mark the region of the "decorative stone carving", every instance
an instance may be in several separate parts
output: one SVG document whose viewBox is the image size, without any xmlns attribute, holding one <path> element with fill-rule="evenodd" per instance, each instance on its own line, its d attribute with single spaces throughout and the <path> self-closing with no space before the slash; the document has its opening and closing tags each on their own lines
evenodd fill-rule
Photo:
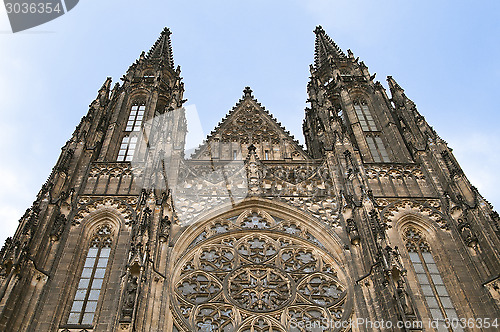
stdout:
<svg viewBox="0 0 500 332">
<path fill-rule="evenodd" d="M 229 203 L 235 203 L 250 195 L 260 195 L 271 198 L 278 197 L 279 199 L 310 213 L 324 222 L 335 227 L 339 226 L 337 206 L 333 183 L 329 176 L 328 170 L 325 164 L 296 164 L 288 166 L 281 166 L 265 165 L 252 158 L 252 148 L 250 148 L 250 160 L 245 169 L 243 164 L 237 169 L 235 164 L 229 168 L 223 165 L 210 167 L 197 163 L 192 170 L 190 164 L 185 165 L 182 172 L 180 182 L 173 196 L 177 215 L 185 223 L 189 223 L 202 213 L 216 207 Z"/>
<path fill-rule="evenodd" d="M 298 236 L 308 233 L 304 225 L 277 218 L 259 209 L 253 209 L 230 217 L 216 218 L 200 231 L 199 235 L 180 260 L 176 262 L 177 268 L 172 280 L 174 291 L 172 302 L 175 315 L 191 331 L 270 331 L 292 331 L 289 326 L 292 319 L 302 317 L 309 320 L 324 318 L 333 321 L 348 319 L 350 312 L 350 306 L 346 304 L 349 298 L 346 285 L 339 280 L 340 269 L 337 263 L 317 245 Z"/>
<path fill-rule="evenodd" d="M 458 175 L 462 174 L 462 172 L 459 166 L 456 161 L 450 154 L 448 150 L 446 150 L 441 152 L 441 155 L 448 170 L 452 178 Z"/>
<path fill-rule="evenodd" d="M 414 312 L 410 296 L 406 290 L 405 283 L 403 279 L 399 279 L 397 282 L 396 294 L 403 311 L 405 315 L 414 315 Z"/>
<path fill-rule="evenodd" d="M 77 207 L 78 209 L 72 221 L 72 225 L 79 225 L 84 218 L 91 213 L 103 208 L 114 208 L 118 214 L 119 212 L 125 220 L 126 225 L 130 225 L 135 220 L 136 216 L 135 209 L 137 205 L 137 196 L 116 198 L 114 197 L 83 196 L 79 199 Z"/>
<path fill-rule="evenodd" d="M 89 174 L 89 178 L 96 178 L 99 176 L 105 176 L 118 177 L 122 175 L 132 175 L 132 169 L 130 163 L 108 163 L 110 162 L 102 163 L 94 162 L 91 167 Z"/>
<path fill-rule="evenodd" d="M 409 214 L 421 215 L 428 218 L 437 224 L 440 228 L 448 230 L 449 228 L 447 218 L 441 213 L 439 204 L 434 200 L 426 200 L 422 201 L 414 200 L 398 200 L 391 202 L 388 200 L 376 200 L 381 208 L 383 208 L 381 214 L 382 214 L 383 222 L 389 227 L 391 227 L 392 222 L 398 220 L 402 215 Z"/>
<path fill-rule="evenodd" d="M 500 274 L 495 277 L 491 278 L 483 284 L 489 292 L 495 301 L 498 306 L 500 306 Z"/>
<path fill-rule="evenodd" d="M 332 198 L 327 198 L 323 199 L 308 197 L 287 197 L 281 199 L 286 202 L 287 202 L 293 206 L 297 207 L 304 211 L 308 212 L 316 218 L 333 227 L 339 227 L 340 223 L 338 217 L 338 206 L 336 200 Z"/>
<path fill-rule="evenodd" d="M 68 149 L 62 153 L 62 156 L 60 160 L 56 169 L 59 171 L 66 173 L 68 172 L 69 165 L 74 154 L 74 150 L 72 149 Z"/>
<path fill-rule="evenodd" d="M 252 145 L 248 148 L 249 154 L 247 165 L 248 187 L 248 196 L 257 196 L 261 194 L 261 174 L 259 164 L 256 155 L 255 151 L 256 149 L 254 145 Z"/>
<path fill-rule="evenodd" d="M 230 273 L 227 280 L 227 293 L 231 302 L 241 308 L 254 312 L 267 312 L 276 310 L 287 305 L 292 296 L 294 286 L 293 281 L 289 279 L 287 275 L 283 273 L 277 268 L 259 265 L 246 265 Z"/>
<path fill-rule="evenodd" d="M 459 219 L 458 229 L 465 243 L 470 247 L 476 247 L 478 243 L 478 241 L 477 237 L 471 227 L 470 223 L 465 219 Z"/>
<path fill-rule="evenodd" d="M 290 133 L 277 122 L 275 118 L 271 116 L 267 110 L 250 95 L 244 92 L 244 96 L 229 113 L 218 125 L 207 138 L 205 143 L 200 146 L 191 157 L 195 160 L 209 160 L 213 158 L 230 160 L 234 159 L 232 153 L 235 149 L 242 153 L 243 158 L 246 158 L 244 147 L 253 144 L 260 148 L 267 147 L 269 156 L 271 156 L 277 150 L 280 159 L 292 157 L 295 160 L 304 160 L 308 159 L 306 154 L 303 149 Z M 261 160 L 267 159 L 263 150 L 257 153 Z"/>
<path fill-rule="evenodd" d="M 40 209 L 38 205 L 34 205 L 34 206 L 26 211 L 24 216 L 21 218 L 20 223 L 22 220 L 26 220 L 25 224 L 23 228 L 23 234 L 29 234 L 29 235 L 33 234 L 37 227 L 39 222 L 39 217 Z"/>
<path fill-rule="evenodd" d="M 135 304 L 138 287 L 138 277 L 131 274 L 129 274 L 126 284 L 125 292 L 124 297 L 122 308 L 122 315 L 121 322 L 131 322 Z"/>
<path fill-rule="evenodd" d="M 421 168 L 417 165 L 411 164 L 395 165 L 381 164 L 373 165 L 367 168 L 366 169 L 366 175 L 369 179 L 384 178 L 403 179 L 408 178 L 412 178 L 418 180 L 423 180 L 426 178 Z"/>
<path fill-rule="evenodd" d="M 52 227 L 50 233 L 51 240 L 56 241 L 58 241 L 63 232 L 65 227 L 67 223 L 67 219 L 65 215 L 61 213 L 58 213 L 52 225 Z"/>
<path fill-rule="evenodd" d="M 244 211 L 238 215 L 225 219 L 217 219 L 207 224 L 204 229 L 190 245 L 192 247 L 214 236 L 227 233 L 238 232 L 246 230 L 266 230 L 279 232 L 301 238 L 321 248 L 325 248 L 323 244 L 311 234 L 307 228 L 293 220 L 284 220 L 270 214 L 260 209 L 250 209 Z"/>
<path fill-rule="evenodd" d="M 160 220 L 158 231 L 158 235 L 161 241 L 163 242 L 167 240 L 170 233 L 171 223 L 170 218 L 169 220 L 168 216 L 166 216 Z"/>
<path fill-rule="evenodd" d="M 390 228 L 388 227 L 390 226 L 384 223 L 381 223 L 378 211 L 374 209 L 369 212 L 370 222 L 371 227 L 373 234 L 377 236 L 380 240 L 385 238 L 385 232 L 386 228 Z"/>
<path fill-rule="evenodd" d="M 351 244 L 355 245 L 359 245 L 360 241 L 360 237 L 358 229 L 356 223 L 352 218 L 346 220 L 346 230 L 349 236 L 349 238 L 351 242 Z"/>
<path fill-rule="evenodd" d="M 137 233 L 136 235 L 141 236 L 145 234 L 147 230 L 149 234 L 150 224 L 150 222 L 152 210 L 148 207 L 145 207 L 143 211 L 141 220 L 138 226 Z"/>
</svg>

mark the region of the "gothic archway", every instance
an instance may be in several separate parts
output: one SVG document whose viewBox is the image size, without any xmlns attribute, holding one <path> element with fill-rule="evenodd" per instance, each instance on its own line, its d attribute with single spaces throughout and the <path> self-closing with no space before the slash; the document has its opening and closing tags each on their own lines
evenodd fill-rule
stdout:
<svg viewBox="0 0 500 332">
<path fill-rule="evenodd" d="M 351 291 L 345 274 L 330 247 L 338 245 L 333 239 L 326 244 L 326 236 L 318 237 L 321 229 L 311 227 L 311 223 L 298 214 L 293 215 L 264 204 L 258 199 L 215 217 L 192 227 L 197 231 L 189 237 L 194 238 L 176 261 L 170 286 L 172 309 L 178 324 L 188 331 L 305 331 L 313 325 L 323 331 L 338 331 L 342 329 L 329 328 L 333 323 L 347 320 L 351 314 Z"/>
</svg>

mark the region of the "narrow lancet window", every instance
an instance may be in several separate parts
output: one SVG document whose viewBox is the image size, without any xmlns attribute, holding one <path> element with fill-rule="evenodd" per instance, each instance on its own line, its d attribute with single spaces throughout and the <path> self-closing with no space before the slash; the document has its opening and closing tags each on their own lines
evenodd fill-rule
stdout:
<svg viewBox="0 0 500 332">
<path fill-rule="evenodd" d="M 406 247 L 418 281 L 430 312 L 433 320 L 439 321 L 444 324 L 444 318 L 449 320 L 458 319 L 457 313 L 445 286 L 430 249 L 430 247 L 423 237 L 422 233 L 413 227 L 407 227 L 404 233 L 404 237 L 406 242 Z M 452 331 L 463 331 L 459 328 Z"/>
<path fill-rule="evenodd" d="M 119 152 L 118 154 L 117 161 L 132 161 L 135 151 L 137 143 L 137 137 L 134 136 L 130 137 L 128 136 L 124 136 L 126 137 L 123 137 Z"/>
<path fill-rule="evenodd" d="M 374 161 L 377 162 L 390 162 L 390 160 L 384 145 L 381 138 L 378 136 L 366 136 L 367 143 L 371 153 Z"/>
<path fill-rule="evenodd" d="M 106 225 L 98 229 L 90 244 L 87 254 L 83 270 L 80 277 L 76 294 L 75 295 L 68 320 L 68 324 L 73 325 L 91 325 L 94 319 L 100 294 L 103 284 L 105 274 L 110 254 L 112 242 L 110 227 Z"/>
<path fill-rule="evenodd" d="M 365 101 L 356 101 L 354 104 L 355 111 L 363 131 L 377 131 L 378 129 L 368 106 Z"/>
<path fill-rule="evenodd" d="M 125 131 L 129 132 L 130 131 L 140 131 L 144 115 L 145 109 L 145 105 L 133 105 L 130 112 Z"/>
<path fill-rule="evenodd" d="M 390 162 L 390 159 L 384 144 L 380 136 L 380 130 L 377 126 L 369 108 L 367 104 L 364 100 L 355 100 L 354 105 L 355 111 L 361 127 L 365 135 L 368 146 L 374 162 Z"/>
</svg>

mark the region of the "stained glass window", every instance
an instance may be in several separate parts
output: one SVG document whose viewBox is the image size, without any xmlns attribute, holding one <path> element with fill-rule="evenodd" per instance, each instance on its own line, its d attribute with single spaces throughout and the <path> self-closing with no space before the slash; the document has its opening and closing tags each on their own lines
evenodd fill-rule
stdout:
<svg viewBox="0 0 500 332">
<path fill-rule="evenodd" d="M 362 129 L 366 133 L 366 141 L 367 143 L 374 162 L 391 162 L 384 144 L 380 136 L 380 130 L 377 126 L 374 119 L 369 107 L 365 101 L 361 100 L 355 100 L 354 105 L 355 111 Z"/>
<path fill-rule="evenodd" d="M 365 101 L 355 101 L 354 106 L 356 113 L 357 116 L 363 131 L 377 131 L 378 129 L 368 106 Z"/>
<path fill-rule="evenodd" d="M 103 226 L 97 231 L 90 244 L 82 272 L 79 281 L 67 323 L 73 325 L 91 325 L 94 319 L 100 294 L 103 284 L 105 274 L 110 254 L 112 242 L 111 235 L 111 231 L 109 226 Z"/>
<path fill-rule="evenodd" d="M 139 131 L 141 127 L 144 115 L 145 109 L 145 105 L 133 105 L 130 112 L 125 131 Z"/>
<path fill-rule="evenodd" d="M 117 161 L 132 161 L 135 151 L 137 143 L 137 138 L 136 136 L 128 137 L 130 136 L 127 136 L 123 137 L 119 152 L 117 157 Z"/>
<path fill-rule="evenodd" d="M 428 244 L 423 237 L 422 233 L 413 227 L 408 227 L 404 233 L 407 249 L 420 286 L 433 320 L 437 320 L 444 324 L 444 319 L 448 318 L 449 320 L 458 319 L 457 314 L 443 281 Z M 459 326 L 452 331 L 463 331 Z M 438 330 L 448 331 L 442 325 Z"/>
<path fill-rule="evenodd" d="M 390 161 L 389 157 L 382 140 L 379 136 L 374 136 L 370 135 L 369 137 L 367 134 L 366 138 L 369 149 L 375 162 L 390 162 Z"/>
</svg>

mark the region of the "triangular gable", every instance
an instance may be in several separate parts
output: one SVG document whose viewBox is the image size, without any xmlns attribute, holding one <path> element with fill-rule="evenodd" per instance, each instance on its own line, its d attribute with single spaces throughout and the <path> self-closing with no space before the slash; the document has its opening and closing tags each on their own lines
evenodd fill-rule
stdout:
<svg viewBox="0 0 500 332">
<path fill-rule="evenodd" d="M 204 142 L 195 152 L 190 158 L 194 160 L 209 160 L 213 159 L 224 160 L 238 160 L 245 159 L 248 153 L 248 147 L 253 144 L 256 148 L 256 154 L 260 160 L 308 160 L 310 158 L 299 143 L 253 96 L 250 88 L 246 86 L 243 97 L 233 108 L 211 133 Z"/>
</svg>

